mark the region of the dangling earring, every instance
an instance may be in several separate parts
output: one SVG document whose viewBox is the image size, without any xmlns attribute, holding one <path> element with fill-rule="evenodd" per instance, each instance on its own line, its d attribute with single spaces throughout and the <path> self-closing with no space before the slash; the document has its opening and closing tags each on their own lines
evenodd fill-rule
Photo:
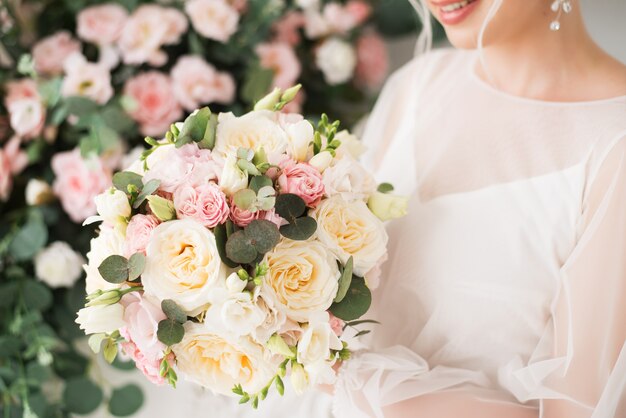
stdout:
<svg viewBox="0 0 626 418">
<path fill-rule="evenodd" d="M 553 31 L 558 31 L 561 25 L 560 23 L 560 19 L 563 12 L 568 14 L 572 11 L 572 7 L 571 0 L 554 0 L 551 6 L 551 10 L 557 14 L 556 18 L 550 23 L 550 29 Z"/>
</svg>

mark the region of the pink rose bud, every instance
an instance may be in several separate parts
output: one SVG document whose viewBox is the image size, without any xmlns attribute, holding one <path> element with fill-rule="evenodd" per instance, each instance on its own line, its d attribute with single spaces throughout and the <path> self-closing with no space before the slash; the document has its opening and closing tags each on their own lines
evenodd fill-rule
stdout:
<svg viewBox="0 0 626 418">
<path fill-rule="evenodd" d="M 312 166 L 306 163 L 288 163 L 283 167 L 282 172 L 278 179 L 278 183 L 280 187 L 280 193 L 290 193 L 295 194 L 302 198 L 306 205 L 313 208 L 320 202 L 324 194 L 324 185 L 321 174 Z"/>
<path fill-rule="evenodd" d="M 177 188 L 174 193 L 174 205 L 176 208 L 177 215 L 179 219 L 191 218 L 196 220 L 206 227 L 211 228 L 223 223 L 227 220 L 230 212 L 225 195 L 217 185 L 213 183 L 208 183 L 194 187 L 189 185 L 182 185 Z"/>
</svg>

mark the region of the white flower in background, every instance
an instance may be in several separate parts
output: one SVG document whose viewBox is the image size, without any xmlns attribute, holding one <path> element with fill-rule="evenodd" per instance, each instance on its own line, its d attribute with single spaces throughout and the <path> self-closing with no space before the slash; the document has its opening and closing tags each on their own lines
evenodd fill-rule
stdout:
<svg viewBox="0 0 626 418">
<path fill-rule="evenodd" d="M 27 136 L 32 132 L 39 130 L 43 120 L 45 119 L 45 110 L 39 98 L 25 98 L 11 104 L 9 108 L 10 116 L 10 126 L 14 129 L 16 134 L 20 136 Z"/>
<path fill-rule="evenodd" d="M 276 308 L 274 303 L 263 298 L 260 295 L 257 300 L 257 304 L 264 312 L 264 320 L 251 334 L 254 340 L 264 345 L 274 333 L 281 331 L 285 324 L 287 319 L 285 314 Z"/>
<path fill-rule="evenodd" d="M 48 202 L 54 197 L 51 186 L 45 181 L 33 178 L 29 180 L 26 187 L 25 194 L 27 204 L 33 206 L 40 205 Z"/>
<path fill-rule="evenodd" d="M 194 28 L 200 35 L 223 43 L 227 42 L 237 29 L 239 20 L 239 14 L 235 8 L 225 0 L 188 0 L 185 4 L 185 10 Z"/>
<path fill-rule="evenodd" d="M 296 0 L 296 5 L 303 9 L 319 9 L 320 5 L 320 1 L 318 0 Z"/>
<path fill-rule="evenodd" d="M 35 269 L 35 273 L 38 278 L 52 288 L 66 287 L 70 287 L 80 278 L 82 271 L 82 265 L 85 261 L 83 257 L 72 249 L 66 242 L 58 241 L 52 243 L 37 254 L 34 259 Z"/>
<path fill-rule="evenodd" d="M 111 188 L 95 197 L 95 201 L 98 214 L 103 218 L 104 222 L 108 223 L 114 226 L 120 224 L 124 224 L 130 216 L 132 210 L 126 193 L 114 188 Z"/>
<path fill-rule="evenodd" d="M 61 88 L 61 94 L 66 97 L 73 96 L 82 96 L 90 99 L 99 104 L 105 104 L 113 96 L 114 92 L 111 83 L 111 78 L 109 70 L 106 66 L 95 63 L 88 62 L 81 53 L 77 52 L 67 58 L 64 63 L 65 75 Z"/>
<path fill-rule="evenodd" d="M 375 192 L 377 187 L 375 179 L 372 176 L 359 162 L 349 157 L 345 157 L 335 161 L 334 164 L 327 168 L 323 174 L 323 180 L 326 196 L 333 196 L 340 195 L 345 201 L 361 200 L 366 201 Z"/>
<path fill-rule="evenodd" d="M 219 185 L 222 191 L 228 196 L 232 196 L 238 191 L 247 188 L 248 184 L 248 175 L 237 166 L 237 158 L 231 154 L 226 158 L 222 172 L 219 179 Z"/>
<path fill-rule="evenodd" d="M 384 225 L 369 209 L 365 203 L 359 200 L 348 202 L 339 196 L 334 196 L 321 202 L 310 214 L 317 222 L 318 226 L 315 236 L 344 264 L 349 260 L 350 256 L 354 256 L 354 274 L 361 277 L 371 270 L 386 253 L 388 238 Z"/>
<path fill-rule="evenodd" d="M 151 240 L 146 249 L 146 266 L 141 278 L 146 293 L 155 297 L 160 300 L 171 299 L 180 305 L 189 315 L 194 316 L 207 307 L 212 301 L 212 294 L 216 288 L 223 288 L 226 277 L 226 267 L 222 263 L 218 253 L 215 237 L 212 232 L 196 221 L 189 219 L 184 219 L 162 223 L 153 230 Z"/>
<path fill-rule="evenodd" d="M 276 121 L 276 113 L 266 110 L 257 110 L 244 115 L 240 117 L 236 117 L 233 113 L 220 113 L 218 117 L 218 123 L 214 152 L 218 152 L 224 155 L 235 154 L 239 148 L 251 149 L 255 151 L 262 147 L 267 154 L 275 153 L 280 154 L 285 152 L 289 144 L 289 138 L 287 134 Z"/>
<path fill-rule="evenodd" d="M 98 268 L 104 259 L 112 255 L 124 255 L 124 244 L 125 240 L 123 235 L 115 228 L 103 224 L 100 229 L 100 233 L 97 237 L 92 239 L 90 243 L 90 250 L 87 254 L 88 264 L 83 266 L 86 273 L 86 289 L 87 295 L 98 290 L 108 290 L 118 288 L 119 285 L 107 282 L 99 273 Z"/>
<path fill-rule="evenodd" d="M 91 334 L 104 333 L 108 334 L 120 329 L 126 325 L 123 318 L 124 314 L 124 308 L 120 303 L 108 305 L 98 305 L 82 308 L 78 313 L 76 323 L 80 325 L 80 329 L 84 330 L 87 335 Z"/>
<path fill-rule="evenodd" d="M 324 75 L 325 79 L 329 84 L 334 85 L 341 84 L 351 79 L 355 69 L 357 61 L 356 53 L 353 47 L 348 43 L 337 38 L 331 38 L 324 41 L 317 51 L 315 60 L 316 64 L 320 69 Z"/>
</svg>

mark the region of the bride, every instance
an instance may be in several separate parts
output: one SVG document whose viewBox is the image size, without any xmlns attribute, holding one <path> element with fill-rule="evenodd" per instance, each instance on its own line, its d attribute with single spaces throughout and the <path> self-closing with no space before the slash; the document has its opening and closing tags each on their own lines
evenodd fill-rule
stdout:
<svg viewBox="0 0 626 418">
<path fill-rule="evenodd" d="M 521 418 L 599 418 L 626 417 L 626 67 L 599 49 L 584 28 L 578 0 L 427 0 L 415 6 L 425 18 L 429 12 L 444 25 L 449 41 L 458 49 L 424 53 L 393 75 L 385 88 L 369 122 L 365 140 L 372 151 L 370 161 L 381 181 L 390 181 L 412 197 L 408 216 L 390 225 L 390 257 L 370 315 L 382 323 L 372 332 L 368 347 L 342 366 L 335 387 L 333 412 L 336 417 Z"/>
</svg>

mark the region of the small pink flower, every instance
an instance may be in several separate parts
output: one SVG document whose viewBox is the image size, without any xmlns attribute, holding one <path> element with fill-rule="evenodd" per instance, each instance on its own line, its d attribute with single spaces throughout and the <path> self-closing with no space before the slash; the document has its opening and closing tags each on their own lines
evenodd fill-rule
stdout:
<svg viewBox="0 0 626 418">
<path fill-rule="evenodd" d="M 301 12 L 295 11 L 290 11 L 275 23 L 272 28 L 275 35 L 276 41 L 294 46 L 298 45 L 301 41 L 300 29 L 305 26 L 305 17 Z"/>
<path fill-rule="evenodd" d="M 78 149 L 70 151 L 59 153 L 52 157 L 51 165 L 56 178 L 53 184 L 53 190 L 60 200 L 64 210 L 74 222 L 82 222 L 88 217 L 96 214 L 95 196 L 101 193 L 111 185 L 111 173 L 102 163 L 99 159 L 95 158 L 88 160 L 82 158 Z"/>
<path fill-rule="evenodd" d="M 239 11 L 225 0 L 188 0 L 185 4 L 185 10 L 191 21 L 193 28 L 201 35 L 207 38 L 226 43 L 237 30 L 239 19 Z"/>
<path fill-rule="evenodd" d="M 225 72 L 218 72 L 214 67 L 199 56 L 186 55 L 179 58 L 176 64 L 171 71 L 171 76 L 175 95 L 183 107 L 190 111 L 194 110 L 202 104 L 206 104 L 215 102 L 225 104 L 229 104 L 234 100 L 235 92 L 235 82 L 231 75 Z"/>
<path fill-rule="evenodd" d="M 335 316 L 330 312 L 328 312 L 329 314 L 329 321 L 331 328 L 335 334 L 339 337 L 343 334 L 345 322 L 339 318 Z"/>
<path fill-rule="evenodd" d="M 255 50 L 260 59 L 260 63 L 262 67 L 273 70 L 274 76 L 273 85 L 285 89 L 295 84 L 301 72 L 301 65 L 293 49 L 289 44 L 280 42 L 259 44 Z"/>
<path fill-rule="evenodd" d="M 39 74 L 48 75 L 57 75 L 63 73 L 64 63 L 67 57 L 76 52 L 80 52 L 80 44 L 77 40 L 73 39 L 70 33 L 66 31 L 60 31 L 39 41 L 33 48 L 32 52 L 35 69 Z"/>
<path fill-rule="evenodd" d="M 124 94 L 132 98 L 135 102 L 135 106 L 133 110 L 129 112 L 129 115 L 140 124 L 140 129 L 143 135 L 159 136 L 164 134 L 168 129 L 170 124 L 178 120 L 182 115 L 182 109 L 175 97 L 170 78 L 162 73 L 155 71 L 150 71 L 138 75 L 128 80 L 124 87 Z"/>
<path fill-rule="evenodd" d="M 80 53 L 76 53 L 67 58 L 65 65 L 66 69 L 66 75 L 63 80 L 61 91 L 62 95 L 66 97 L 73 96 L 80 96 L 88 98 L 99 104 L 105 104 L 113 96 L 114 92 L 111 83 L 111 78 L 108 68 L 103 65 L 89 62 Z"/>
<path fill-rule="evenodd" d="M 10 118 L 10 124 L 15 133 L 22 138 L 27 139 L 36 137 L 41 134 L 44 127 L 46 113 L 44 105 L 37 89 L 37 85 L 35 81 L 29 78 L 25 78 L 20 80 L 6 83 L 6 90 L 5 105 L 8 111 Z"/>
<path fill-rule="evenodd" d="M 108 45 L 114 43 L 120 36 L 129 15 L 122 6 L 112 3 L 101 4 L 83 9 L 78 15 L 77 20 L 77 35 L 85 41 L 100 45 Z"/>
<path fill-rule="evenodd" d="M 188 185 L 182 185 L 178 187 L 174 193 L 174 203 L 178 218 L 191 218 L 196 220 L 203 225 L 209 228 L 213 228 L 218 225 L 223 223 L 228 219 L 229 213 L 229 209 L 226 196 L 215 183 L 207 183 L 195 187 Z"/>
<path fill-rule="evenodd" d="M 160 224 L 159 219 L 152 215 L 147 215 L 137 214 L 130 219 L 126 231 L 126 235 L 124 247 L 126 258 L 136 253 L 145 253 L 145 250 L 150 240 L 154 228 Z"/>
<path fill-rule="evenodd" d="M 242 209 L 235 205 L 234 202 L 231 202 L 230 211 L 230 218 L 237 226 L 242 227 L 248 226 L 253 220 L 259 219 L 260 216 L 263 215 L 263 212 L 259 211 L 252 212 L 252 211 Z"/>
<path fill-rule="evenodd" d="M 8 141 L 4 148 L 0 148 L 0 201 L 6 201 L 9 197 L 12 189 L 13 181 L 13 177 L 21 172 L 28 165 L 28 159 L 26 153 L 20 150 L 20 140 L 18 137 L 14 137 Z"/>
<path fill-rule="evenodd" d="M 295 194 L 302 198 L 307 206 L 314 207 L 320 202 L 324 194 L 324 185 L 321 175 L 318 170 L 306 163 L 291 163 L 282 167 L 282 172 L 278 179 L 281 193 L 290 193 Z"/>
<path fill-rule="evenodd" d="M 270 209 L 272 210 L 266 211 L 261 211 L 261 215 L 260 213 L 259 219 L 263 219 L 269 221 L 273 223 L 278 227 L 281 228 L 279 227 L 289 224 L 286 220 L 276 213 L 274 208 Z"/>
<path fill-rule="evenodd" d="M 371 33 L 365 34 L 358 39 L 356 47 L 357 55 L 357 64 L 355 72 L 357 82 L 369 88 L 374 89 L 379 87 L 384 81 L 388 71 L 389 66 L 387 50 L 383 39 L 376 33 Z"/>
</svg>

